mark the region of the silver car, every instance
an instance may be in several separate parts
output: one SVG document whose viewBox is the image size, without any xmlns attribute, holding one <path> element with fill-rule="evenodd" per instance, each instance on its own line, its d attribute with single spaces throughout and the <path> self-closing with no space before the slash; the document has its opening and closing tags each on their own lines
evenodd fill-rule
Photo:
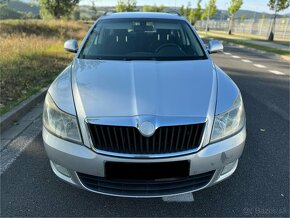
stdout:
<svg viewBox="0 0 290 218">
<path fill-rule="evenodd" d="M 245 114 L 241 93 L 233 81 L 214 63 L 209 54 L 222 51 L 223 47 L 219 41 L 210 41 L 207 48 L 187 20 L 175 14 L 130 12 L 110 14 L 102 17 L 94 23 L 79 48 L 76 40 L 68 40 L 64 46 L 66 50 L 77 53 L 74 60 L 56 79 L 49 88 L 45 101 L 43 117 L 43 136 L 44 144 L 53 172 L 64 181 L 88 191 L 116 196 L 141 197 L 155 197 L 192 192 L 214 185 L 232 175 L 237 167 L 239 159 L 243 151 L 246 137 Z"/>
</svg>

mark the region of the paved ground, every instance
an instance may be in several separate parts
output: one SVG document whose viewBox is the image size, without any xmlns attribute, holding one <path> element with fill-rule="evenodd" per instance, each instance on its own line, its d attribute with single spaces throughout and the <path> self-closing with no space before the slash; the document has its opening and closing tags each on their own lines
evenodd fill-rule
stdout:
<svg viewBox="0 0 290 218">
<path fill-rule="evenodd" d="M 181 196 L 173 198 L 141 199 L 135 199 L 111 197 L 90 193 L 73 187 L 57 179 L 50 168 L 43 146 L 39 128 L 41 124 L 39 118 L 27 128 L 23 134 L 37 136 L 20 155 L 1 176 L 1 216 L 99 216 L 120 217 L 127 216 L 134 217 L 141 216 L 145 217 L 160 216 L 164 217 L 211 216 L 276 216 L 289 217 L 289 63 L 280 61 L 275 58 L 232 46 L 225 46 L 225 54 L 217 54 L 213 56 L 217 64 L 228 73 L 240 88 L 244 98 L 247 117 L 247 125 L 248 137 L 244 153 L 239 163 L 238 169 L 231 178 L 211 188 L 194 193 L 189 196 Z M 14 148 L 17 153 L 17 148 L 9 145 L 18 144 L 12 141 L 3 151 Z"/>
</svg>

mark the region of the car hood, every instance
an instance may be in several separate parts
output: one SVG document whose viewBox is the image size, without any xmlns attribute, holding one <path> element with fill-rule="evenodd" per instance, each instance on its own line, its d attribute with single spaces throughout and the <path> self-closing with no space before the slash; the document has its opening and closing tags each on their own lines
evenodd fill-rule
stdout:
<svg viewBox="0 0 290 218">
<path fill-rule="evenodd" d="M 159 116 L 207 117 L 209 111 L 214 111 L 216 96 L 216 78 L 214 66 L 211 60 L 177 61 L 123 61 L 91 60 L 75 59 L 72 66 L 72 82 L 73 92 L 77 113 L 82 114 L 82 118 L 95 117 L 132 116 L 150 115 Z"/>
</svg>

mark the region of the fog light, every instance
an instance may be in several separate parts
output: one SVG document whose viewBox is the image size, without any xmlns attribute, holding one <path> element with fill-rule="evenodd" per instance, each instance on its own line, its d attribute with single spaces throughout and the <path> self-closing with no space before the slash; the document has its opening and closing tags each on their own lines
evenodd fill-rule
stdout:
<svg viewBox="0 0 290 218">
<path fill-rule="evenodd" d="M 53 164 L 57 170 L 59 172 L 65 176 L 70 177 L 70 174 L 66 168 L 62 167 L 62 166 L 57 164 L 53 162 Z"/>
<path fill-rule="evenodd" d="M 224 167 L 222 173 L 221 171 L 221 175 L 223 175 L 229 172 L 234 168 L 237 166 L 238 160 L 235 161 L 230 163 L 225 166 Z"/>
</svg>

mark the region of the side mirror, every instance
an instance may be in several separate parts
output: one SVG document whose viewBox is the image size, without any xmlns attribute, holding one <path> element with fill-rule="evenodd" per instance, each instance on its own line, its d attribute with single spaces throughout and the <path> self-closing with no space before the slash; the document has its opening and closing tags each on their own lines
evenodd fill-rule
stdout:
<svg viewBox="0 0 290 218">
<path fill-rule="evenodd" d="M 223 47 L 224 48 L 222 43 L 220 41 L 216 40 L 211 40 L 209 43 L 208 47 L 208 51 L 210 54 L 214 53 L 218 53 L 223 51 Z"/>
<path fill-rule="evenodd" d="M 64 49 L 69 52 L 77 53 L 78 49 L 77 39 L 76 41 L 76 39 L 72 39 L 67 41 L 64 43 Z"/>
</svg>

